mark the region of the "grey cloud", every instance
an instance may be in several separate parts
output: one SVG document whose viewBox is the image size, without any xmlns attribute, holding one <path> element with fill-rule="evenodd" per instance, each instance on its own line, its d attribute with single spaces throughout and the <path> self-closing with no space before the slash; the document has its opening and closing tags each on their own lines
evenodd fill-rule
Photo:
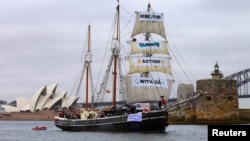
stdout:
<svg viewBox="0 0 250 141">
<path fill-rule="evenodd" d="M 32 96 L 35 91 L 42 86 L 57 82 L 59 83 L 58 89 L 71 91 L 81 64 L 80 59 L 83 49 L 83 45 L 85 41 L 87 26 L 90 22 L 93 28 L 92 39 L 93 54 L 97 53 L 98 58 L 93 57 L 93 61 L 98 61 L 98 65 L 93 64 L 93 66 L 100 66 L 101 61 L 102 49 L 107 41 L 114 17 L 116 1 L 112 0 L 102 1 L 95 0 L 91 1 L 74 0 L 69 2 L 68 0 L 39 0 L 35 1 L 25 0 L 14 0 L 10 1 L 1 1 L 0 10 L 0 65 L 1 69 L 0 74 L 0 91 L 1 89 L 0 99 L 11 101 L 18 96 L 24 96 L 28 97 Z M 175 52 L 177 58 L 173 58 L 173 65 L 175 72 L 181 75 L 181 70 L 175 60 L 183 57 L 185 62 L 180 63 L 189 65 L 183 68 L 189 73 L 191 70 L 195 77 L 192 81 L 196 79 L 208 78 L 216 61 L 218 61 L 222 71 L 227 75 L 249 67 L 249 64 L 245 61 L 249 53 L 250 15 L 249 2 L 244 0 L 235 1 L 219 0 L 208 0 L 204 1 L 196 0 L 181 0 L 177 1 L 165 0 L 155 0 L 150 2 L 155 12 L 164 12 L 167 34 L 170 45 L 173 50 L 178 49 L 179 55 Z M 126 33 L 125 35 L 129 34 L 127 28 L 131 29 L 134 10 L 141 11 L 146 10 L 147 2 L 143 0 L 120 1 L 122 10 L 121 21 L 126 23 L 128 16 L 131 21 L 127 26 L 122 28 Z M 188 82 L 185 80 L 175 81 L 177 82 Z M 121 39 L 125 42 L 129 39 Z"/>
</svg>

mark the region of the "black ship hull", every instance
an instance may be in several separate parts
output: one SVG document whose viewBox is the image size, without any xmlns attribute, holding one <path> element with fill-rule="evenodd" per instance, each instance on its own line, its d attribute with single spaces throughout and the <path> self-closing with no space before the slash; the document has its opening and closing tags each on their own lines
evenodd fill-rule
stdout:
<svg viewBox="0 0 250 141">
<path fill-rule="evenodd" d="M 59 117 L 55 116 L 55 126 L 65 131 L 115 131 L 130 132 L 134 131 L 139 132 L 165 132 L 165 129 L 167 125 L 168 127 L 167 120 L 167 112 L 162 110 L 158 111 L 146 113 L 142 113 L 141 120 L 139 121 L 128 121 L 128 116 L 130 115 L 123 115 L 106 117 L 93 119 L 84 119 L 86 120 L 80 119 L 71 119 Z"/>
</svg>

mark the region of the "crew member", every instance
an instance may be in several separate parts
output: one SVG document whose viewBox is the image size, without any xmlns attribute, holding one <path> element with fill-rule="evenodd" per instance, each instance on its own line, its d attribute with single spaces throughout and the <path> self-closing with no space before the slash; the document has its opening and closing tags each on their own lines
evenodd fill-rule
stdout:
<svg viewBox="0 0 250 141">
<path fill-rule="evenodd" d="M 161 101 L 160 99 L 161 105 L 162 106 L 165 108 L 166 108 L 166 105 L 167 103 L 164 97 L 165 96 L 161 96 Z"/>
</svg>

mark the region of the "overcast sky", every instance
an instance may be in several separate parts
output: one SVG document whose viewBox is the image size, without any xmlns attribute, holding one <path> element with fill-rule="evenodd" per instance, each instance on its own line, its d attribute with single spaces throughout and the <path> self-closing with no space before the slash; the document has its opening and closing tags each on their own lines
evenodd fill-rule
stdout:
<svg viewBox="0 0 250 141">
<path fill-rule="evenodd" d="M 115 12 L 115 8 L 117 4 L 116 0 L 27 0 L 0 0 L 0 100 L 14 101 L 16 97 L 24 97 L 31 98 L 38 89 L 43 86 L 58 83 L 57 92 L 65 90 L 69 93 L 72 89 L 75 82 L 78 69 L 81 64 L 80 60 L 86 36 L 88 23 L 90 23 L 93 28 L 92 38 L 93 48 L 105 43 L 105 36 L 100 36 L 94 37 L 95 32 L 108 32 L 113 22 Z M 136 11 L 145 11 L 149 1 L 152 7 L 155 12 L 163 12 L 166 24 L 165 25 L 168 40 L 174 56 L 173 61 L 173 72 L 176 77 L 181 77 L 178 73 L 183 73 L 179 67 L 177 62 L 181 64 L 185 72 L 190 78 L 192 82 L 185 79 L 177 78 L 175 83 L 192 83 L 196 84 L 196 80 L 210 78 L 210 74 L 217 61 L 224 76 L 228 76 L 239 71 L 244 70 L 249 68 L 250 44 L 250 1 L 246 0 L 149 0 L 120 0 L 120 4 L 123 10 L 132 14 Z M 94 67 L 92 72 L 97 72 Z M 93 59 L 95 56 L 93 50 Z M 180 59 L 176 62 L 176 58 Z"/>
</svg>

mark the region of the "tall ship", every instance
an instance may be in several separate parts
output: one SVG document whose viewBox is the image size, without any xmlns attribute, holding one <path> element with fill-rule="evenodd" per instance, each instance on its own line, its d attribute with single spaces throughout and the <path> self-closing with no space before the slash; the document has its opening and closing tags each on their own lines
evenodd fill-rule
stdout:
<svg viewBox="0 0 250 141">
<path fill-rule="evenodd" d="M 99 90 L 92 95 L 89 94 L 89 88 L 93 93 L 93 88 L 88 85 L 93 82 L 89 80 L 92 77 L 90 64 L 92 63 L 90 42 L 90 25 L 88 29 L 88 47 L 85 54 L 84 69 L 82 71 L 86 79 L 85 98 L 86 96 L 85 107 L 81 112 L 73 113 L 68 109 L 63 109 L 54 119 L 55 126 L 65 131 L 105 131 L 146 132 L 165 132 L 168 125 L 168 113 L 166 109 L 166 102 L 170 95 L 171 87 L 173 80 L 171 70 L 171 58 L 168 49 L 164 25 L 163 13 L 159 13 L 152 11 L 150 3 L 149 3 L 146 11 L 142 12 L 135 12 L 135 23 L 131 35 L 128 40 L 129 51 L 123 51 L 121 46 L 120 29 L 120 7 L 119 2 L 116 8 L 115 22 L 114 27 L 115 31 L 112 39 L 111 54 L 106 70 L 102 81 L 101 81 Z M 112 95 L 111 106 L 107 106 L 101 105 L 104 101 L 107 92 L 109 96 Z M 108 89 L 108 84 L 112 81 L 112 88 Z M 89 107 L 89 97 L 91 97 L 91 107 Z M 122 99 L 117 103 L 118 95 Z M 83 81 L 82 76 L 80 81 Z"/>
</svg>

